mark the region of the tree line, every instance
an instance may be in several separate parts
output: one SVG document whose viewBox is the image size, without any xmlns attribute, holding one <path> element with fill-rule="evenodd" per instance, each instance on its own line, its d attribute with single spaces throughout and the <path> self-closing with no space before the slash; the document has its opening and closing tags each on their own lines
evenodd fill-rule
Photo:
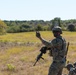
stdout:
<svg viewBox="0 0 76 75">
<path fill-rule="evenodd" d="M 56 26 L 58 22 L 58 24 L 61 28 L 62 26 L 62 30 L 66 30 L 67 32 L 67 30 L 72 31 L 76 31 L 76 19 L 64 20 L 62 20 L 58 17 L 55 18 L 49 21 L 39 20 L 29 20 L 31 21 L 25 20 L 22 21 L 18 20 L 13 20 L 15 21 L 11 20 L 10 21 L 6 20 L 0 20 L 0 35 L 2 31 L 2 33 L 8 32 L 6 33 L 14 33 L 23 32 L 36 31 L 48 31 L 53 29 L 51 28 L 53 28 L 55 24 L 54 25 L 55 21 L 57 21 Z"/>
</svg>

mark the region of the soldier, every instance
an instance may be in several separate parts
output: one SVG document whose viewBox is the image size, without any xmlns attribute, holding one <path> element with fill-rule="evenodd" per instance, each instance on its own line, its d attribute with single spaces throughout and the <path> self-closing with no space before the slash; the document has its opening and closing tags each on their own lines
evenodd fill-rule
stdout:
<svg viewBox="0 0 76 75">
<path fill-rule="evenodd" d="M 52 31 L 55 38 L 56 39 L 54 39 L 51 41 L 47 41 L 40 36 L 42 35 L 38 32 L 36 32 L 36 35 L 46 47 L 51 48 L 51 50 L 49 50 L 50 53 L 53 58 L 53 61 L 49 69 L 49 71 L 48 75 L 62 75 L 62 71 L 65 65 L 66 61 L 66 56 L 65 58 L 66 54 L 65 56 L 66 50 L 66 42 L 64 38 L 62 38 L 61 33 L 62 35 L 62 31 L 61 27 L 57 26 L 53 28 Z"/>
<path fill-rule="evenodd" d="M 69 74 L 67 75 L 76 75 L 76 71 L 72 64 L 68 64 L 66 67 L 69 72 Z"/>
<path fill-rule="evenodd" d="M 76 69 L 76 62 L 73 64 Z"/>
</svg>

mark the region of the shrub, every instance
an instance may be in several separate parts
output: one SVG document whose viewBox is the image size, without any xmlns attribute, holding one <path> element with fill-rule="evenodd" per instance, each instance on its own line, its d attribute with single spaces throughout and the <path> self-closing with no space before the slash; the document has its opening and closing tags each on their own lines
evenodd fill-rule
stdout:
<svg viewBox="0 0 76 75">
<path fill-rule="evenodd" d="M 16 70 L 15 69 L 15 66 L 11 64 L 7 64 L 7 70 L 12 71 Z"/>
<path fill-rule="evenodd" d="M 0 19 L 0 34 L 5 34 L 6 32 L 7 25 L 2 21 Z"/>
<path fill-rule="evenodd" d="M 68 25 L 68 28 L 66 28 L 70 31 L 75 31 L 75 26 L 72 24 Z"/>
</svg>

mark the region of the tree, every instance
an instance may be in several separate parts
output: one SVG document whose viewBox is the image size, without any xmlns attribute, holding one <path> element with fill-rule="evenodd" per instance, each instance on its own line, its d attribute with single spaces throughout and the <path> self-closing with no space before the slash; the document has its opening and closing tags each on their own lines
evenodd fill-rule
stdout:
<svg viewBox="0 0 76 75">
<path fill-rule="evenodd" d="M 36 30 L 38 31 L 42 31 L 43 29 L 41 25 L 39 25 L 41 24 L 37 25 Z"/>
<path fill-rule="evenodd" d="M 61 19 L 58 17 L 54 18 L 52 21 L 51 19 L 52 24 L 51 29 L 56 26 L 60 26 L 61 28 Z"/>
<path fill-rule="evenodd" d="M 0 21 L 0 34 L 5 34 L 6 32 L 7 25 L 1 20 Z"/>
<path fill-rule="evenodd" d="M 73 24 L 69 24 L 71 25 L 68 25 L 68 30 L 71 31 L 75 31 L 75 26 Z"/>
</svg>

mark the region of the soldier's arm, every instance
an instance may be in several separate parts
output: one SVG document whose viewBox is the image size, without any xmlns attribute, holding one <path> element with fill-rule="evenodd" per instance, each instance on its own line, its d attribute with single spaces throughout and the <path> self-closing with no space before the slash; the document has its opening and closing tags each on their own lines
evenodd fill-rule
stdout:
<svg viewBox="0 0 76 75">
<path fill-rule="evenodd" d="M 52 42 L 50 41 L 48 41 L 42 38 L 42 37 L 38 38 L 42 41 L 41 42 L 49 48 L 52 47 Z"/>
<path fill-rule="evenodd" d="M 40 36 L 42 35 L 38 32 L 36 32 L 36 37 L 40 39 L 42 43 L 48 47 L 48 48 L 52 46 L 52 43 L 49 41 L 47 41 Z"/>
</svg>

